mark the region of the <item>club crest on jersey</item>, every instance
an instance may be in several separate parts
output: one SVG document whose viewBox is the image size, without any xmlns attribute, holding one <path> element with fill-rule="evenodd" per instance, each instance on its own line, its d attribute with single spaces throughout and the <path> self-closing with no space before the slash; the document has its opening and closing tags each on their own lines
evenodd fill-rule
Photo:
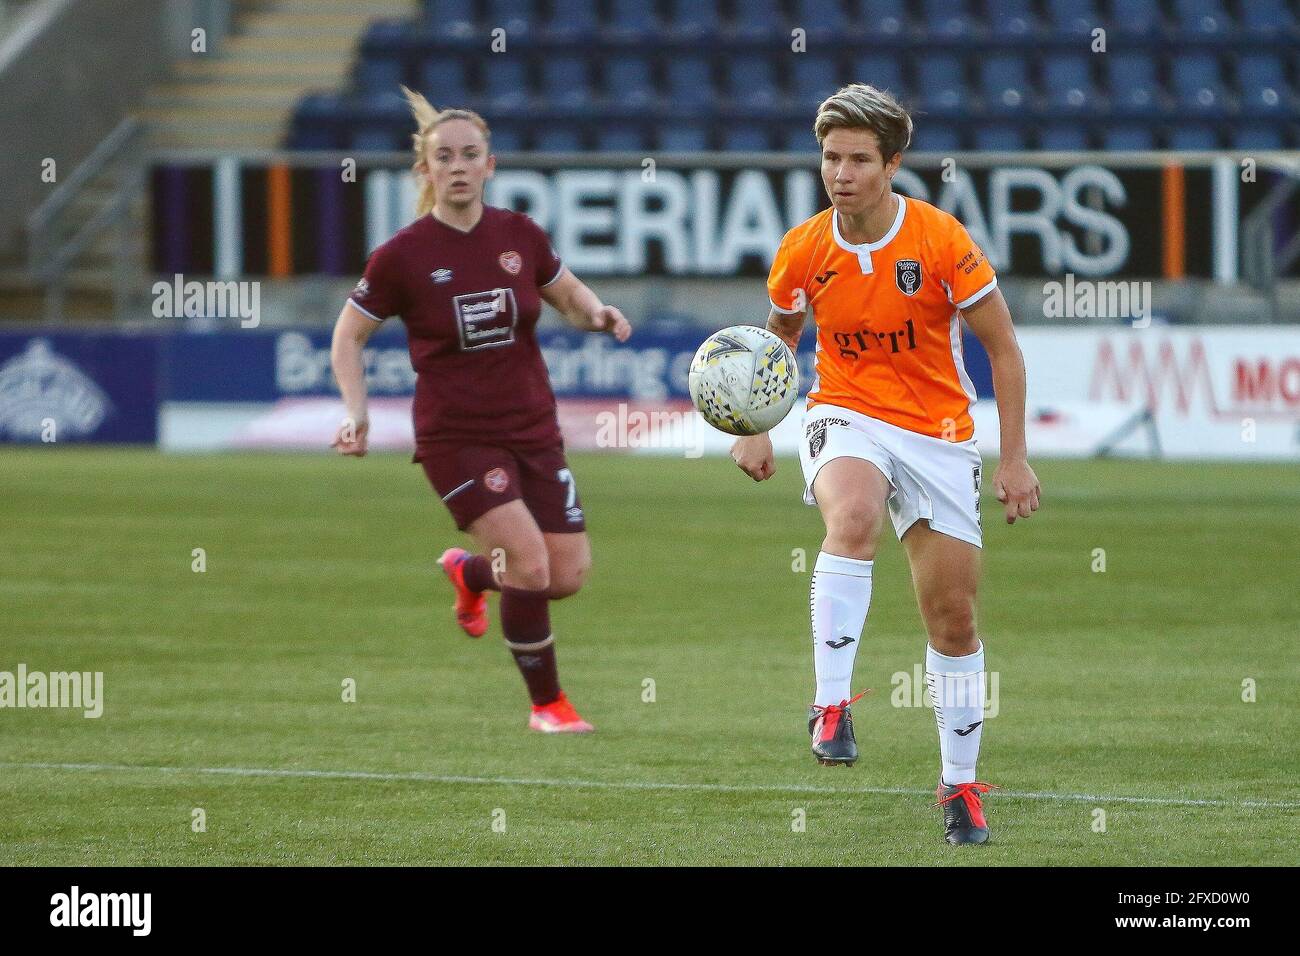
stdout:
<svg viewBox="0 0 1300 956">
<path fill-rule="evenodd" d="M 504 492 L 509 487 L 509 479 L 507 474 L 502 468 L 498 467 L 490 470 L 484 476 L 484 483 L 488 490 L 499 494 Z"/>
<path fill-rule="evenodd" d="M 500 255 L 498 259 L 499 263 L 503 269 L 512 275 L 518 275 L 522 269 L 523 263 L 522 256 L 517 252 L 511 250 Z"/>
<path fill-rule="evenodd" d="M 921 285 L 921 267 L 919 261 L 911 259 L 901 259 L 896 262 L 896 282 L 898 287 L 905 295 L 910 296 L 914 295 Z"/>
<path fill-rule="evenodd" d="M 364 297 L 369 294 L 370 289 L 369 284 L 367 279 L 363 277 L 358 282 L 354 288 L 352 294 L 358 297 Z"/>
<path fill-rule="evenodd" d="M 451 269 L 441 268 L 430 273 L 430 277 L 433 283 L 438 284 L 449 282 L 453 277 Z"/>
</svg>

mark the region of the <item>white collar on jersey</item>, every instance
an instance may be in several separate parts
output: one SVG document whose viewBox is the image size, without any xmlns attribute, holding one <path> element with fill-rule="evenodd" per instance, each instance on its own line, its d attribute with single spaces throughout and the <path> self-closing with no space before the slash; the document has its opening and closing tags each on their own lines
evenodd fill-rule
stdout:
<svg viewBox="0 0 1300 956">
<path fill-rule="evenodd" d="M 873 243 L 852 244 L 843 238 L 838 227 L 838 211 L 832 213 L 832 225 L 834 240 L 843 249 L 857 255 L 862 274 L 867 275 L 873 273 L 871 253 L 881 249 L 894 239 L 903 224 L 907 206 L 906 199 L 902 194 L 898 194 L 899 206 L 895 219 L 886 234 L 879 240 Z"/>
</svg>

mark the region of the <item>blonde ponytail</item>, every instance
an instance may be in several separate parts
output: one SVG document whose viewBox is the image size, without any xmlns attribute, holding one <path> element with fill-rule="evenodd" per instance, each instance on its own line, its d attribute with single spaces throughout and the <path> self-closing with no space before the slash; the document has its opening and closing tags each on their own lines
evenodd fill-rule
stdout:
<svg viewBox="0 0 1300 956">
<path fill-rule="evenodd" d="M 410 107 L 417 129 L 412 138 L 415 155 L 415 161 L 412 168 L 420 183 L 417 213 L 421 217 L 432 211 L 435 203 L 434 186 L 421 175 L 427 168 L 427 156 L 426 151 L 429 137 L 438 126 L 449 120 L 460 119 L 469 121 L 481 131 L 490 151 L 490 130 L 485 120 L 474 111 L 456 108 L 441 110 L 436 109 L 425 96 L 402 85 L 401 89 Z"/>
</svg>

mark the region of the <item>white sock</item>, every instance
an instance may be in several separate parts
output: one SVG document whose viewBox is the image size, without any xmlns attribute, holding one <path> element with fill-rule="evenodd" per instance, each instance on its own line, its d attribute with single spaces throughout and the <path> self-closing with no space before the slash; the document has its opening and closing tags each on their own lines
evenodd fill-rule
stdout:
<svg viewBox="0 0 1300 956">
<path fill-rule="evenodd" d="M 942 782 L 949 785 L 976 781 L 976 768 L 982 732 L 985 699 L 983 642 L 974 653 L 960 657 L 950 657 L 940 654 L 927 644 L 926 677 L 938 727 L 942 766 Z"/>
<path fill-rule="evenodd" d="M 819 706 L 838 704 L 851 697 L 852 672 L 871 597 L 873 562 L 820 552 L 811 579 L 810 596 L 816 689 L 814 703 Z"/>
</svg>

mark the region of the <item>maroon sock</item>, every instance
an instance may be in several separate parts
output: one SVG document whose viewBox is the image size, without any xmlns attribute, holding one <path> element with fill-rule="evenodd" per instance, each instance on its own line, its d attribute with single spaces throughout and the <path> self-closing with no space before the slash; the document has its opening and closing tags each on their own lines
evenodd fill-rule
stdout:
<svg viewBox="0 0 1300 956">
<path fill-rule="evenodd" d="M 473 591 L 499 591 L 500 587 L 497 582 L 489 559 L 482 555 L 470 554 L 463 563 L 463 574 L 466 587 Z"/>
<path fill-rule="evenodd" d="M 533 704 L 539 706 L 551 703 L 559 697 L 560 692 L 554 643 L 550 629 L 548 599 L 545 592 L 503 587 L 501 591 L 500 610 L 501 623 L 507 645 L 525 682 Z"/>
</svg>

